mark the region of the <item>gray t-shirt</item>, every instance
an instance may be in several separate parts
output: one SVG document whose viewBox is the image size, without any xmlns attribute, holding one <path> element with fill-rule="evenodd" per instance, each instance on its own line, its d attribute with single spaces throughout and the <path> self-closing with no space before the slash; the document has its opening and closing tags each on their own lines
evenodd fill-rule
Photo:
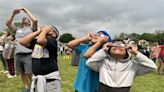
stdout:
<svg viewBox="0 0 164 92">
<path fill-rule="evenodd" d="M 16 45 L 17 43 L 15 52 L 16 54 L 21 53 L 31 53 L 32 52 L 31 49 L 29 49 L 25 47 L 19 43 L 19 39 L 23 37 L 28 34 L 33 32 L 31 28 L 32 27 L 28 27 L 24 28 L 21 28 L 17 29 L 15 37 L 16 39 Z"/>
</svg>

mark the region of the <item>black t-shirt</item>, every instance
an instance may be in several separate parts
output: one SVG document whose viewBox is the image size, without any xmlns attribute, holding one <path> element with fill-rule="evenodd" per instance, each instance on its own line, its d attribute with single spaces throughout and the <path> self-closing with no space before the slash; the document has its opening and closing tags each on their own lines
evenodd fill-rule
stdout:
<svg viewBox="0 0 164 92">
<path fill-rule="evenodd" d="M 55 38 L 47 38 L 47 44 L 45 48 L 46 50 L 47 48 L 49 56 L 47 57 L 43 57 L 39 58 L 33 57 L 33 53 L 32 56 L 32 70 L 35 76 L 36 75 L 45 75 L 55 71 L 58 71 L 57 58 L 57 42 Z M 34 51 L 36 47 L 36 39 L 33 39 L 31 42 L 30 48 Z M 41 52 L 37 53 L 40 54 L 40 53 Z"/>
</svg>

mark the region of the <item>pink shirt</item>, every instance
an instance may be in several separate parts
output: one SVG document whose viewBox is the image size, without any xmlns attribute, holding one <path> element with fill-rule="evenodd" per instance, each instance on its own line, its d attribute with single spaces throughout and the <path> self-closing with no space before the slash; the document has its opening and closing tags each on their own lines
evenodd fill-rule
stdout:
<svg viewBox="0 0 164 92">
<path fill-rule="evenodd" d="M 159 46 L 155 46 L 151 47 L 151 57 L 154 58 L 158 58 L 159 56 L 160 50 Z"/>
</svg>

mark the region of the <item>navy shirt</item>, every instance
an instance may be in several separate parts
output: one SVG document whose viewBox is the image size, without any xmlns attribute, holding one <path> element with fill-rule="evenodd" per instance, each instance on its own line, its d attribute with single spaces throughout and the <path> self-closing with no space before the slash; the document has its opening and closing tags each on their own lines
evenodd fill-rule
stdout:
<svg viewBox="0 0 164 92">
<path fill-rule="evenodd" d="M 36 43 L 36 39 L 35 39 L 31 41 L 31 45 L 30 48 L 33 49 L 32 56 L 32 70 L 35 76 L 36 75 L 45 75 L 55 71 L 58 71 L 57 58 L 57 42 L 55 38 L 47 38 L 47 43 L 46 47 L 43 47 L 39 45 Z"/>
</svg>

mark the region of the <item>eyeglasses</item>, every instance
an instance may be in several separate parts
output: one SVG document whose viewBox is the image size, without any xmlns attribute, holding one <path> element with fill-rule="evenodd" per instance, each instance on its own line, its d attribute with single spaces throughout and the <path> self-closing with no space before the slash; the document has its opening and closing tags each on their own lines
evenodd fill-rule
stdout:
<svg viewBox="0 0 164 92">
<path fill-rule="evenodd" d="M 125 44 L 121 43 L 113 43 L 112 46 L 115 47 L 125 48 Z"/>
<path fill-rule="evenodd" d="M 102 37 L 107 37 L 105 35 L 101 33 L 97 33 L 97 36 Z"/>
</svg>

